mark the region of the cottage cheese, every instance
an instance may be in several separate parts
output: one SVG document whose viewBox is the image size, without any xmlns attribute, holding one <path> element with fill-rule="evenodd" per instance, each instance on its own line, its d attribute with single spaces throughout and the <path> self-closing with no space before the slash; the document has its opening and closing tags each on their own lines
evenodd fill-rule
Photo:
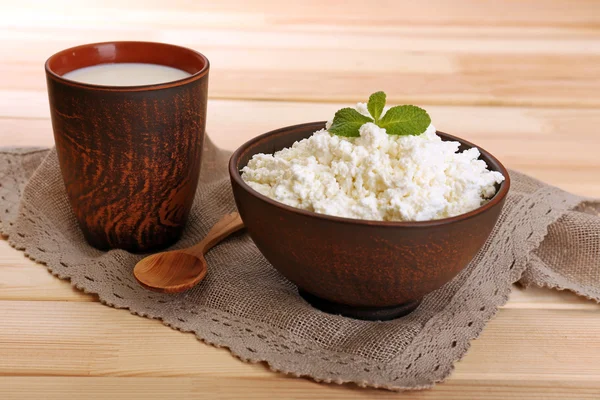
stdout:
<svg viewBox="0 0 600 400">
<path fill-rule="evenodd" d="M 497 192 L 494 184 L 501 183 L 505 177 L 498 172 L 488 170 L 485 162 L 478 159 L 480 154 L 477 147 L 458 153 L 459 143 L 444 141 L 437 135 L 434 126 L 430 125 L 424 133 L 418 136 L 388 136 L 385 130 L 372 123 L 366 123 L 360 129 L 360 137 L 349 138 L 332 135 L 325 129 L 315 132 L 312 136 L 273 154 L 256 154 L 242 170 L 242 178 L 253 188 L 264 195 L 287 205 L 319 213 L 349 218 L 391 221 L 423 221 L 455 216 L 478 208 Z M 360 103 L 355 107 L 361 114 L 368 115 L 366 104 Z"/>
</svg>

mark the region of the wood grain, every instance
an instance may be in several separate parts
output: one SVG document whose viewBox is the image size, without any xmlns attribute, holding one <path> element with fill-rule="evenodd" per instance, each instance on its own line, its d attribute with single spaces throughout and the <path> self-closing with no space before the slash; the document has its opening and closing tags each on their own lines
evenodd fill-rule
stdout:
<svg viewBox="0 0 600 400">
<path fill-rule="evenodd" d="M 198 377 L 44 377 L 0 377 L 0 396 L 7 400 L 63 400 L 67 394 L 76 398 L 92 398 L 96 400 L 111 400 L 124 397 L 131 400 L 162 400 L 166 398 L 207 399 L 207 393 L 215 394 L 215 399 L 288 399 L 311 400 L 316 398 L 324 400 L 343 399 L 405 399 L 460 400 L 471 399 L 504 400 L 511 398 L 522 400 L 597 400 L 600 386 L 597 382 L 582 382 L 575 379 L 557 379 L 550 381 L 529 380 L 506 383 L 490 380 L 479 380 L 475 382 L 458 379 L 441 384 L 429 391 L 398 393 L 368 390 L 350 386 L 322 385 L 300 379 L 286 378 L 259 379 L 234 377 L 228 378 Z"/>
<path fill-rule="evenodd" d="M 220 390 L 221 398 L 238 398 L 243 388 L 252 396 L 272 390 L 281 391 L 296 399 L 309 395 L 324 397 L 342 393 L 348 396 L 386 396 L 385 392 L 369 390 L 353 391 L 351 387 L 321 386 L 307 380 L 281 377 L 260 364 L 245 364 L 229 356 L 225 350 L 199 345 L 193 335 L 173 331 L 154 321 L 129 315 L 126 311 L 108 308 L 95 303 L 3 301 L 4 328 L 0 333 L 0 342 L 6 344 L 0 350 L 0 375 L 11 377 L 27 376 L 36 377 L 134 377 L 207 379 L 219 385 L 208 390 Z M 474 393 L 486 387 L 504 387 L 507 393 L 519 390 L 540 394 L 557 387 L 587 389 L 589 394 L 598 393 L 600 378 L 600 342 L 594 340 L 600 327 L 599 311 L 569 310 L 515 310 L 505 309 L 492 321 L 464 359 L 458 363 L 449 385 L 471 386 Z M 425 398 L 438 398 L 437 391 L 446 391 L 447 383 L 421 394 Z M 25 329 L 29 323 L 45 328 L 35 330 Z M 542 363 L 530 354 L 543 355 L 546 362 Z M 144 337 L 143 341 L 130 341 L 131 337 Z M 60 392 L 71 390 L 69 385 Z"/>
<path fill-rule="evenodd" d="M 19 375 L 25 374 L 45 376 L 102 376 L 106 375 L 129 376 L 193 376 L 197 375 L 226 376 L 277 376 L 260 364 L 246 365 L 231 357 L 226 362 L 220 358 L 227 350 L 197 345 L 194 335 L 173 331 L 156 321 L 131 316 L 127 311 L 108 308 L 96 303 L 4 301 L 4 325 L 12 329 L 1 331 L 0 336 L 3 343 L 11 344 L 1 349 L 0 374 Z M 576 375 L 579 380 L 598 380 L 600 376 L 600 343 L 594 340 L 600 327 L 600 313 L 586 310 L 516 310 L 506 309 L 500 311 L 499 316 L 489 324 L 479 340 L 474 341 L 470 352 L 458 365 L 453 377 L 466 376 L 484 378 L 489 374 L 510 369 L 523 380 L 530 376 L 534 379 L 552 379 L 563 374 Z M 543 366 L 527 354 L 532 351 L 551 356 Z M 40 324 L 45 329 L 34 331 L 22 331 L 23 322 Z M 571 339 L 556 347 L 557 335 L 567 336 Z M 144 336 L 146 340 L 133 344 L 126 338 Z M 577 316 L 577 322 L 564 325 L 571 316 Z M 523 337 L 515 338 L 514 332 L 524 332 Z M 157 346 L 156 343 L 168 343 L 168 346 Z M 576 349 L 588 347 L 585 353 Z M 64 354 L 60 360 L 55 357 L 59 354 Z M 12 360 L 8 366 L 5 360 Z"/>
<path fill-rule="evenodd" d="M 426 104 L 470 104 L 581 107 L 600 106 L 600 17 L 600 6 L 592 0 L 553 0 L 551 6 L 540 0 L 502 2 L 466 0 L 456 2 L 441 0 L 419 4 L 408 1 L 384 3 L 372 8 L 356 0 L 344 3 L 343 11 L 338 5 L 315 0 L 303 1 L 302 6 L 266 1 L 230 0 L 216 3 L 180 1 L 173 3 L 138 1 L 124 3 L 101 1 L 91 14 L 88 9 L 65 1 L 53 2 L 54 7 L 20 5 L 6 11 L 0 27 L 0 37 L 10 38 L 1 52 L 0 87 L 42 90 L 45 86 L 41 65 L 53 52 L 80 43 L 106 40 L 107 36 L 127 40 L 157 40 L 189 46 L 205 53 L 212 62 L 211 97 L 218 98 L 330 101 L 358 101 L 374 91 L 384 89 L 393 101 Z M 68 16 L 62 12 L 61 4 L 70 3 Z"/>
</svg>

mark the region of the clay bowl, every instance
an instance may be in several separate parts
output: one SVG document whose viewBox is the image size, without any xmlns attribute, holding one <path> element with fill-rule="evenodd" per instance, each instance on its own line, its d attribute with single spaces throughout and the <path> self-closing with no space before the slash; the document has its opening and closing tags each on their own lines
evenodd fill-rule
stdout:
<svg viewBox="0 0 600 400">
<path fill-rule="evenodd" d="M 421 222 L 386 222 L 351 219 L 324 215 L 287 206 L 258 193 L 242 180 L 240 171 L 256 153 L 273 153 L 311 135 L 315 131 L 324 127 L 325 122 L 314 122 L 275 130 L 252 139 L 235 151 L 229 162 L 229 170 L 236 204 L 249 234 L 266 259 L 283 275 L 298 286 L 300 294 L 311 304 L 324 311 L 360 319 L 385 320 L 405 315 L 416 309 L 424 296 L 450 281 L 469 263 L 486 241 L 498 218 L 510 186 L 509 175 L 504 166 L 491 154 L 480 148 L 481 156 L 490 169 L 501 172 L 506 178 L 493 198 L 480 208 L 457 217 Z M 462 150 L 474 147 L 472 143 L 438 131 L 443 140 L 460 141 Z"/>
</svg>

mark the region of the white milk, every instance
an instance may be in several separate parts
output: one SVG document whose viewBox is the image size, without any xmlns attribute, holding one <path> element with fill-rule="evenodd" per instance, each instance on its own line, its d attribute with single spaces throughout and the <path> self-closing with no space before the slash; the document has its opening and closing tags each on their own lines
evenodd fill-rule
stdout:
<svg viewBox="0 0 600 400">
<path fill-rule="evenodd" d="M 162 65 L 143 63 L 111 63 L 109 64 L 102 64 L 86 67 L 69 72 L 63 75 L 64 78 L 75 81 L 85 83 L 109 86 L 132 86 L 156 84 L 174 81 L 185 78 L 192 75 L 182 70 Z"/>
</svg>

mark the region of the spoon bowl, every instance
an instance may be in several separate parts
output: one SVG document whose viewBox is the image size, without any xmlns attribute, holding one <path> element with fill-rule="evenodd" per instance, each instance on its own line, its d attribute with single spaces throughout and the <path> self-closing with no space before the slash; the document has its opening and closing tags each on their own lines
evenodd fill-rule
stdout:
<svg viewBox="0 0 600 400">
<path fill-rule="evenodd" d="M 206 260 L 201 255 L 200 257 L 180 251 L 171 251 L 152 255 L 144 259 L 145 262 L 138 263 L 134 269 L 134 275 L 139 283 L 143 286 L 149 289 L 154 290 L 160 289 L 162 293 L 178 293 L 189 289 L 201 281 L 205 276 L 207 272 L 207 267 Z M 171 270 L 177 268 L 181 266 L 186 266 L 176 271 Z"/>
<path fill-rule="evenodd" d="M 177 293 L 185 291 L 193 287 L 203 279 L 207 272 L 207 263 L 203 255 L 210 249 L 231 234 L 243 228 L 244 225 L 239 214 L 234 212 L 223 217 L 215 224 L 203 240 L 194 246 L 185 249 L 175 250 L 154 254 L 146 257 L 137 263 L 133 270 L 134 276 L 141 285 L 150 290 L 165 293 Z"/>
</svg>

